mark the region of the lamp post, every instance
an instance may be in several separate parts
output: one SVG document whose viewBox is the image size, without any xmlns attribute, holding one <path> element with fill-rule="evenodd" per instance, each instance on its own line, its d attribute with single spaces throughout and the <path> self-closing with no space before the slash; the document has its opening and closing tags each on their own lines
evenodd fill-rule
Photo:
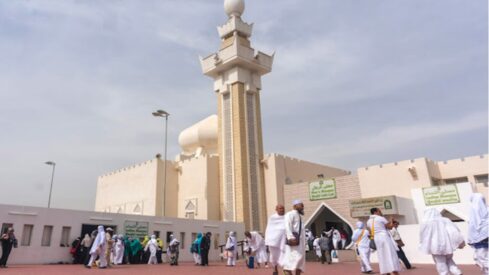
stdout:
<svg viewBox="0 0 489 275">
<path fill-rule="evenodd" d="M 164 176 L 163 197 L 163 210 L 162 212 L 163 216 L 166 216 L 165 209 L 166 211 L 166 195 L 167 175 L 167 130 L 169 113 L 163 110 L 158 110 L 152 113 L 152 115 L 156 117 L 160 117 L 165 118 L 165 131 L 164 152 Z"/>
<path fill-rule="evenodd" d="M 51 203 L 51 199 L 53 183 L 55 170 L 56 163 L 52 161 L 48 161 L 44 163 L 51 166 L 52 166 L 52 174 L 50 187 L 48 203 L 48 208 L 50 208 Z"/>
</svg>

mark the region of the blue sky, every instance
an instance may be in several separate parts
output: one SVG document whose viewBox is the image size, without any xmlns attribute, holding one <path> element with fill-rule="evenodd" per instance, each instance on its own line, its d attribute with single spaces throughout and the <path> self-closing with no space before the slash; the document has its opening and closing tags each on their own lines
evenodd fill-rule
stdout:
<svg viewBox="0 0 489 275">
<path fill-rule="evenodd" d="M 52 202 L 53 207 L 93 209 L 97 175 L 149 159 L 163 150 L 163 122 L 152 117 L 151 111 L 162 108 L 171 113 L 169 125 L 169 155 L 172 159 L 179 151 L 177 138 L 180 131 L 216 111 L 216 99 L 212 89 L 212 80 L 202 75 L 198 57 L 217 51 L 219 43 L 216 27 L 227 20 L 220 0 L 152 0 L 143 1 L 115 0 L 93 1 L 66 0 L 14 1 L 0 0 L 0 172 L 0 183 L 3 203 L 47 206 L 51 169 L 43 163 L 50 159 L 58 163 Z M 262 104 L 265 150 L 351 170 L 364 166 L 425 156 L 437 160 L 487 153 L 488 127 L 488 3 L 484 0 L 465 1 L 445 0 L 372 0 L 366 1 L 340 0 L 271 0 L 265 1 L 247 0 L 243 20 L 254 23 L 253 47 L 268 53 L 276 52 L 273 72 L 263 78 Z"/>
</svg>

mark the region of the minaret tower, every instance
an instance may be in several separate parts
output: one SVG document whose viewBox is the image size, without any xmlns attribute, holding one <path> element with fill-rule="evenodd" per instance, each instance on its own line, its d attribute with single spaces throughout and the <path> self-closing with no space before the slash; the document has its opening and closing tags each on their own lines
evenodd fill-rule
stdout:
<svg viewBox="0 0 489 275">
<path fill-rule="evenodd" d="M 261 163 L 263 156 L 263 148 L 260 107 L 261 76 L 270 72 L 274 57 L 254 50 L 251 46 L 249 39 L 252 33 L 252 24 L 248 24 L 242 21 L 241 16 L 244 10 L 244 0 L 224 0 L 224 8 L 229 18 L 227 22 L 217 29 L 222 42 L 219 51 L 205 58 L 201 58 L 201 65 L 204 74 L 214 79 L 214 90 L 217 96 L 218 104 L 218 136 L 221 220 L 226 221 L 244 222 L 246 229 L 264 231 L 266 223 L 266 203 L 263 167 Z"/>
</svg>

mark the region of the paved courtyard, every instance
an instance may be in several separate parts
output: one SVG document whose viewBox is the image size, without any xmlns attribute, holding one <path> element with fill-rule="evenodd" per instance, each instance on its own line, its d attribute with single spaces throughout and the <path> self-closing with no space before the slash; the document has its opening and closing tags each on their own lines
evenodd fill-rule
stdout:
<svg viewBox="0 0 489 275">
<path fill-rule="evenodd" d="M 247 274 L 258 275 L 271 275 L 273 270 L 265 268 L 250 270 L 245 267 L 243 263 L 239 263 L 237 267 L 233 268 L 227 267 L 222 263 L 213 263 L 208 267 L 195 266 L 190 263 L 182 263 L 178 266 L 169 266 L 168 264 L 158 265 L 127 265 L 117 266 L 106 269 L 87 269 L 80 265 L 14 265 L 10 266 L 6 269 L 1 269 L 0 274 L 44 275 L 52 275 L 61 274 L 65 275 L 90 274 L 116 274 L 120 275 L 129 274 L 133 275 L 138 274 L 192 274 L 227 275 L 236 274 L 243 275 Z M 306 274 L 360 274 L 358 264 L 354 263 L 340 263 L 329 265 L 322 265 L 318 263 L 307 263 L 306 269 Z M 402 274 L 417 275 L 437 274 L 433 265 L 416 265 L 416 269 L 402 272 Z M 479 269 L 475 266 L 466 266 L 460 266 L 464 274 L 480 274 Z M 374 271 L 379 269 L 374 264 Z"/>
</svg>

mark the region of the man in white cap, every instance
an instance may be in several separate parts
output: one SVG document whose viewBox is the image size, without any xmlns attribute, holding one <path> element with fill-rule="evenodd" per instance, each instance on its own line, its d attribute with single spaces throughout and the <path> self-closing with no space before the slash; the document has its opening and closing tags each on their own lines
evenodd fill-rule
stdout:
<svg viewBox="0 0 489 275">
<path fill-rule="evenodd" d="M 284 218 L 286 237 L 286 242 L 285 253 L 282 266 L 283 264 L 284 273 L 288 275 L 300 275 L 301 272 L 305 272 L 305 249 L 306 243 L 304 226 L 301 215 L 304 215 L 304 206 L 301 200 L 293 200 L 293 210 L 286 213 Z"/>
<path fill-rule="evenodd" d="M 273 275 L 278 275 L 278 266 L 282 261 L 283 256 L 285 252 L 285 226 L 284 221 L 285 209 L 283 205 L 280 204 L 276 206 L 276 213 L 269 217 L 267 226 L 265 234 L 265 243 L 268 247 L 270 253 L 269 258 L 269 262 L 272 266 L 274 268 Z"/>
</svg>

